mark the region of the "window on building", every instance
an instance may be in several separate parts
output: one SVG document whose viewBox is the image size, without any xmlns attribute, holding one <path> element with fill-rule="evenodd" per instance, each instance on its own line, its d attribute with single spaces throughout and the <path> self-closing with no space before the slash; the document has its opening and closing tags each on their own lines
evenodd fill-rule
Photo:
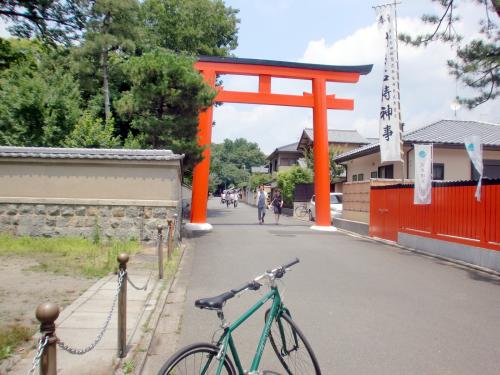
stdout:
<svg viewBox="0 0 500 375">
<path fill-rule="evenodd" d="M 382 166 L 378 168 L 378 178 L 393 179 L 394 177 L 394 168 L 392 164 L 390 165 Z"/>
<path fill-rule="evenodd" d="M 500 160 L 492 160 L 484 159 L 483 162 L 483 177 L 493 179 L 500 178 Z M 479 177 L 479 175 L 474 167 L 472 163 L 471 162 L 472 179 L 476 181 Z"/>
<path fill-rule="evenodd" d="M 377 171 L 372 171 L 370 177 L 371 178 L 378 178 L 378 174 Z"/>
<path fill-rule="evenodd" d="M 433 180 L 444 180 L 444 164 L 440 163 L 433 163 Z"/>
<path fill-rule="evenodd" d="M 358 173 L 357 180 L 359 181 L 363 181 L 364 179 L 364 174 L 360 173 L 359 175 Z"/>
<path fill-rule="evenodd" d="M 357 175 L 353 175 L 352 177 L 352 181 L 355 182 L 357 181 L 357 177 L 359 177 Z"/>
</svg>

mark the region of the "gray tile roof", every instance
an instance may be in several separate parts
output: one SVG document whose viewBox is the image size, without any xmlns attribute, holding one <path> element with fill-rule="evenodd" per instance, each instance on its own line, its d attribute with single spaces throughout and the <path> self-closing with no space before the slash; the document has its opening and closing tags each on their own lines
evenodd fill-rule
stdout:
<svg viewBox="0 0 500 375">
<path fill-rule="evenodd" d="M 404 133 L 404 141 L 412 143 L 427 142 L 449 144 L 460 144 L 464 143 L 464 138 L 471 135 L 480 135 L 482 144 L 485 145 L 500 146 L 500 125 L 474 121 L 442 120 L 415 130 Z"/>
<path fill-rule="evenodd" d="M 475 121 L 441 120 L 418 129 L 403 133 L 404 144 L 423 143 L 443 144 L 456 145 L 463 144 L 465 136 L 474 135 L 480 135 L 482 144 L 486 146 L 500 147 L 500 125 L 489 123 Z M 378 141 L 377 142 L 347 152 L 337 156 L 335 160 L 340 162 L 352 159 L 352 156 L 361 156 L 377 152 L 380 150 Z"/>
<path fill-rule="evenodd" d="M 335 161 L 341 162 L 343 161 L 352 159 L 353 158 L 349 157 L 355 155 L 359 157 L 365 155 L 377 152 L 381 151 L 380 150 L 379 143 L 377 142 L 378 143 L 373 143 L 348 151 L 339 155 L 334 158 Z"/>
<path fill-rule="evenodd" d="M 276 151 L 281 152 L 298 152 L 297 148 L 298 146 L 298 142 L 297 142 L 290 144 L 286 145 L 276 148 L 275 152 Z"/>
<path fill-rule="evenodd" d="M 334 142 L 339 143 L 348 143 L 367 144 L 372 142 L 362 136 L 355 130 L 330 129 L 328 129 L 328 140 L 330 144 Z M 303 130 L 309 138 L 313 141 L 314 140 L 313 129 L 311 128 L 307 128 Z"/>
<path fill-rule="evenodd" d="M 65 148 L 26 147 L 20 147 L 0 146 L 0 157 L 17 158 L 34 158 L 57 159 L 96 159 L 119 160 L 155 160 L 160 161 L 175 160 L 179 160 L 183 159 L 184 155 L 175 154 L 170 150 L 149 150 L 115 149 Z"/>
<path fill-rule="evenodd" d="M 266 159 L 269 160 L 273 159 L 280 152 L 291 152 L 299 154 L 302 152 L 298 150 L 298 142 L 294 142 L 296 143 L 289 144 L 276 148 L 272 153 L 268 155 Z"/>
</svg>

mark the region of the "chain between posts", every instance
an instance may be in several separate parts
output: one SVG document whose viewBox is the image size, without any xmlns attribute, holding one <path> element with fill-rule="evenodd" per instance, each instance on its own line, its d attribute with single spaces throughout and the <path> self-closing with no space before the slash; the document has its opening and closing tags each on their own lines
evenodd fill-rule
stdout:
<svg viewBox="0 0 500 375">
<path fill-rule="evenodd" d="M 28 375 L 32 375 L 39 366 L 42 355 L 44 350 L 48 343 L 49 339 L 48 335 L 47 335 L 40 337 L 38 345 L 37 352 L 34 358 L 33 357 L 32 367 L 28 373 Z"/>
<path fill-rule="evenodd" d="M 130 285 L 137 290 L 142 290 L 146 291 L 151 278 L 152 272 L 154 271 L 151 271 L 147 280 L 144 286 L 140 287 L 136 286 L 132 281 L 129 274 L 127 274 L 127 280 Z"/>
<path fill-rule="evenodd" d="M 58 347 L 65 351 L 75 355 L 82 355 L 87 353 L 94 349 L 96 345 L 100 342 L 111 320 L 118 298 L 124 278 L 126 274 L 126 270 L 119 270 L 118 279 L 118 285 L 114 297 L 112 306 L 105 323 L 103 327 L 98 335 L 94 341 L 88 346 L 82 349 L 76 349 L 71 347 L 66 344 L 61 340 L 58 340 L 57 343 Z"/>
</svg>

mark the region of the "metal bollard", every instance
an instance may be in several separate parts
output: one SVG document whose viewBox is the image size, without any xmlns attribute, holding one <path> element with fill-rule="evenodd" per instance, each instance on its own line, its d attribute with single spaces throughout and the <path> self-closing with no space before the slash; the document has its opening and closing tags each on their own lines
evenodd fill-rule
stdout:
<svg viewBox="0 0 500 375">
<path fill-rule="evenodd" d="M 163 264 L 163 226 L 159 224 L 157 225 L 158 235 L 158 247 L 157 245 L 158 253 L 158 257 L 159 275 L 159 279 L 163 279 L 163 271 L 164 273 Z"/>
<path fill-rule="evenodd" d="M 40 323 L 40 332 L 42 333 L 42 337 L 48 337 L 47 345 L 45 347 L 42 354 L 40 362 L 40 375 L 57 375 L 57 358 L 56 353 L 57 338 L 55 335 L 55 321 L 59 315 L 59 306 L 50 302 L 39 304 L 36 310 L 36 317 Z"/>
<path fill-rule="evenodd" d="M 170 219 L 167 220 L 169 230 L 168 231 L 168 242 L 167 255 L 167 259 L 170 261 L 172 258 L 173 248 L 174 228 L 174 220 Z"/>
<path fill-rule="evenodd" d="M 120 288 L 118 300 L 118 357 L 123 359 L 126 355 L 127 350 L 126 347 L 126 314 L 127 292 L 127 273 L 123 277 L 122 283 Z M 119 265 L 119 272 L 123 271 L 126 272 L 127 268 L 127 263 L 130 257 L 125 253 L 121 253 L 117 258 Z"/>
</svg>

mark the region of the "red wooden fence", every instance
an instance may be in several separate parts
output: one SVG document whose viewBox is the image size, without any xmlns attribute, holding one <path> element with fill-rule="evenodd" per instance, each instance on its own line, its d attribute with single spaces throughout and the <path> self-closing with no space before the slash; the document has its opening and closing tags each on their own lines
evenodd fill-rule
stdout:
<svg viewBox="0 0 500 375">
<path fill-rule="evenodd" d="M 433 183 L 432 196 L 432 203 L 428 205 L 413 205 L 413 185 L 395 185 L 380 187 L 372 187 L 370 193 L 370 235 L 377 237 L 397 241 L 397 232 L 401 232 L 495 250 L 500 250 L 500 180 L 484 180 L 481 195 L 481 201 L 477 202 L 474 196 L 477 181 L 468 181 Z"/>
</svg>

